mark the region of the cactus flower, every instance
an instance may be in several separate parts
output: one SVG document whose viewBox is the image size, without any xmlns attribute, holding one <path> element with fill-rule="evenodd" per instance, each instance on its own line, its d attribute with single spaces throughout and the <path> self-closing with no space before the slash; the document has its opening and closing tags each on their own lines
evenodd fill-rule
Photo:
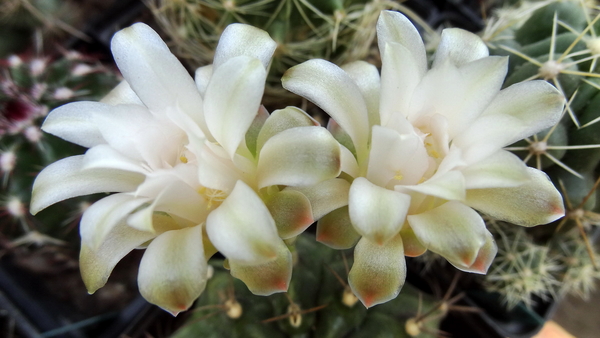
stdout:
<svg viewBox="0 0 600 338">
<path fill-rule="evenodd" d="M 497 251 L 497 246 L 478 211 L 496 218 L 525 226 L 548 223 L 564 215 L 562 197 L 543 172 L 526 166 L 520 159 L 501 148 L 559 122 L 565 98 L 553 87 L 544 81 L 528 81 L 500 90 L 507 71 L 508 57 L 489 56 L 488 49 L 478 36 L 460 29 L 443 30 L 440 44 L 429 70 L 424 46 L 419 33 L 406 17 L 396 12 L 382 11 L 377 26 L 378 42 L 382 60 L 381 76 L 375 67 L 364 62 L 356 62 L 340 67 L 323 60 L 311 60 L 289 69 L 282 80 L 285 88 L 314 102 L 332 117 L 328 127 L 344 147 L 342 153 L 343 171 L 352 183 L 349 189 L 348 217 L 359 240 L 355 248 L 354 264 L 349 274 L 349 285 L 366 307 L 389 301 L 398 294 L 404 282 L 406 271 L 404 256 L 417 256 L 428 250 L 439 254 L 460 270 L 485 274 Z M 330 221 L 319 224 L 323 232 L 346 234 L 353 231 L 343 222 Z M 326 243 L 336 247 L 336 239 L 328 238 Z"/>
<path fill-rule="evenodd" d="M 100 102 L 74 102 L 53 110 L 44 123 L 42 130 L 89 149 L 85 154 L 62 159 L 45 168 L 34 181 L 31 210 L 34 214 L 56 202 L 80 195 L 108 192 L 115 193 L 97 201 L 84 212 L 79 229 L 82 240 L 80 259 L 81 274 L 89 292 L 94 292 L 105 284 L 114 266 L 130 251 L 139 247 L 146 247 L 139 269 L 138 283 L 141 294 L 149 301 L 174 314 L 187 309 L 206 286 L 208 258 L 218 250 L 228 258 L 232 274 L 246 282 L 250 289 L 258 295 L 286 291 L 291 275 L 291 253 L 282 240 L 271 212 L 286 215 L 303 215 L 293 209 L 306 210 L 287 203 L 277 193 L 286 186 L 309 187 L 319 182 L 334 179 L 340 173 L 339 144 L 325 128 L 317 127 L 305 113 L 295 108 L 284 109 L 302 122 L 293 123 L 279 114 L 268 115 L 260 106 L 268 67 L 276 44 L 264 31 L 242 24 L 231 25 L 224 31 L 215 54 L 214 64 L 198 69 L 195 82 L 157 34 L 145 24 L 138 23 L 117 33 L 111 43 L 112 52 L 125 80 Z M 275 120 L 279 121 L 278 128 L 267 128 Z"/>
</svg>

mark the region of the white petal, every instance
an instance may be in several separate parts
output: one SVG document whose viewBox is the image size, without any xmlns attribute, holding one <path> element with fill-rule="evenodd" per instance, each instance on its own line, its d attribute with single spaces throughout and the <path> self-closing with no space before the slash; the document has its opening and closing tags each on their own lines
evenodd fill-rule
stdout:
<svg viewBox="0 0 600 338">
<path fill-rule="evenodd" d="M 74 102 L 58 107 L 49 113 L 42 126 L 42 130 L 56 136 L 68 141 L 88 148 L 100 144 L 106 143 L 100 131 L 94 121 L 94 115 L 99 114 L 103 114 L 110 110 L 110 106 L 106 104 L 95 102 L 87 102 Z"/>
<path fill-rule="evenodd" d="M 350 187 L 350 183 L 343 179 L 334 178 L 309 187 L 287 187 L 284 191 L 294 190 L 300 192 L 307 197 L 311 204 L 313 219 L 318 220 L 325 215 L 334 210 L 342 207 L 348 205 L 348 196 Z"/>
<path fill-rule="evenodd" d="M 464 200 L 466 191 L 465 186 L 465 179 L 461 172 L 457 171 L 449 171 L 449 172 L 439 175 L 433 177 L 420 184 L 414 185 L 399 185 L 395 186 L 395 190 L 401 192 L 412 191 L 421 193 L 427 195 L 433 196 L 447 200 L 457 200 L 461 201 Z"/>
<path fill-rule="evenodd" d="M 36 178 L 33 185 L 32 198 L 30 209 L 31 213 L 35 214 L 45 208 L 53 204 L 66 199 L 78 196 L 104 192 L 120 192 L 133 191 L 143 180 L 145 176 L 135 173 L 127 172 L 119 170 L 97 169 L 81 170 L 83 155 L 79 155 L 65 158 L 54 163 L 45 168 Z"/>
<path fill-rule="evenodd" d="M 208 145 L 204 145 L 200 151 L 198 162 L 198 176 L 200 184 L 205 187 L 228 192 L 232 190 L 238 180 L 242 180 L 243 176 L 242 175 L 227 156 L 223 150 L 221 154 L 216 154 Z"/>
<path fill-rule="evenodd" d="M 501 150 L 496 153 L 479 162 L 469 166 L 462 170 L 465 180 L 465 185 L 466 189 L 499 188 L 515 187 L 525 183 L 529 178 L 526 165 L 515 155 L 505 150 Z"/>
<path fill-rule="evenodd" d="M 385 51 L 386 43 L 398 43 L 405 47 L 411 54 L 419 72 L 422 76 L 427 70 L 427 64 L 425 48 L 421 36 L 410 20 L 400 13 L 395 11 L 382 11 L 377 23 L 377 29 L 378 43 L 381 55 L 385 55 Z"/>
<path fill-rule="evenodd" d="M 98 250 L 100 245 L 104 242 L 106 238 L 115 226 L 134 210 L 150 200 L 146 198 L 137 198 L 129 194 L 120 193 L 105 197 L 94 203 L 83 213 L 80 224 L 80 233 L 83 245 L 87 245 L 93 250 Z"/>
<path fill-rule="evenodd" d="M 379 125 L 380 123 L 379 111 L 380 89 L 380 77 L 379 72 L 375 66 L 365 61 L 356 61 L 351 63 L 346 64 L 341 67 L 351 78 L 356 84 L 361 92 L 366 104 L 369 118 L 369 125 Z"/>
<path fill-rule="evenodd" d="M 264 203 L 252 189 L 242 181 L 238 181 L 232 192 L 218 208 L 211 212 L 206 221 L 206 229 L 209 237 L 214 246 L 225 256 L 241 264 L 252 265 L 265 263 L 276 258 L 279 246 L 282 240 L 278 236 L 275 223 Z"/>
<path fill-rule="evenodd" d="M 380 245 L 383 245 L 398 233 L 404 223 L 411 199 L 409 195 L 383 188 L 372 183 L 362 176 L 354 180 L 349 191 L 349 212 L 352 223 L 357 232 L 371 241 Z"/>
<path fill-rule="evenodd" d="M 344 146 L 340 145 L 341 152 L 340 156 L 341 162 L 341 171 L 345 172 L 352 177 L 355 177 L 359 175 L 359 169 L 357 161 L 353 154 Z"/>
<path fill-rule="evenodd" d="M 487 230 L 481 216 L 475 211 L 462 203 L 454 201 L 450 201 L 438 207 L 422 213 L 414 215 L 409 215 L 407 218 L 414 232 L 420 241 L 430 250 L 441 255 L 451 262 L 456 266 L 470 267 L 475 261 L 479 251 L 486 242 Z"/>
<path fill-rule="evenodd" d="M 257 137 L 256 146 L 258 153 L 262 149 L 263 145 L 273 136 L 287 129 L 304 126 L 321 126 L 315 119 L 299 108 L 290 106 L 283 109 L 279 109 L 272 112 L 272 113 L 267 119 L 261 129 Z"/>
<path fill-rule="evenodd" d="M 267 32 L 249 25 L 241 24 L 230 24 L 223 32 L 221 36 L 217 47 L 215 51 L 215 55 L 213 65 L 215 69 L 221 66 L 231 59 L 240 56 L 246 56 L 258 59 L 262 64 L 264 69 L 268 69 L 271 58 L 278 44 L 271 38 Z"/>
<path fill-rule="evenodd" d="M 295 127 L 281 132 L 272 137 L 266 142 L 261 151 L 257 168 L 259 189 L 271 185 L 283 185 L 302 186 L 311 185 L 338 176 L 341 170 L 340 152 L 341 152 L 339 144 L 324 127 Z"/>
<path fill-rule="evenodd" d="M 174 315 L 189 308 L 200 295 L 206 286 L 207 276 L 207 264 L 204 255 L 202 236 L 202 225 L 166 232 L 160 235 L 151 242 L 146 250 L 140 263 L 138 278 L 139 291 L 146 300 L 170 312 Z"/>
<path fill-rule="evenodd" d="M 230 59 L 215 70 L 206 91 L 204 108 L 206 123 L 212 135 L 227 152 L 231 158 L 232 157 L 258 112 L 264 89 L 266 75 L 266 71 L 260 62 L 256 59 L 245 56 L 241 56 Z"/>
<path fill-rule="evenodd" d="M 213 65 L 211 64 L 196 69 L 194 78 L 195 80 L 196 86 L 200 93 L 203 98 L 205 97 L 205 93 L 213 73 Z"/>
<path fill-rule="evenodd" d="M 139 98 L 135 93 L 127 81 L 123 80 L 103 98 L 100 102 L 111 105 L 124 104 L 132 104 L 143 105 L 142 101 Z"/>
<path fill-rule="evenodd" d="M 441 39 L 437 49 L 432 67 L 436 67 L 444 62 L 449 61 L 453 64 L 458 67 L 473 61 L 489 56 L 489 52 L 487 47 L 480 37 L 463 29 L 455 28 L 450 28 L 442 30 Z"/>
<path fill-rule="evenodd" d="M 291 68 L 283 75 L 282 82 L 284 88 L 313 102 L 327 113 L 348 133 L 354 144 L 358 157 L 359 164 L 366 159 L 369 130 L 367 107 L 359 88 L 349 75 L 336 65 L 325 60 L 313 59 Z"/>
<path fill-rule="evenodd" d="M 116 33 L 111 41 L 111 48 L 116 63 L 125 79 L 142 102 L 155 114 L 164 114 L 168 107 L 179 107 L 206 131 L 202 117 L 202 99 L 191 76 L 179 61 L 169 50 L 158 34 L 144 23 L 137 23 Z"/>
<path fill-rule="evenodd" d="M 527 167 L 530 178 L 526 183 L 516 187 L 505 188 L 473 189 L 467 191 L 466 203 L 470 206 L 482 212 L 495 218 L 524 226 L 532 226 L 549 223 L 563 216 L 565 212 L 561 195 L 550 181 L 545 173 L 536 169 Z"/>
<path fill-rule="evenodd" d="M 141 163 L 130 158 L 122 154 L 106 144 L 102 144 L 93 147 L 86 152 L 83 159 L 82 169 L 115 169 L 146 174 L 147 172 L 141 165 Z"/>
</svg>

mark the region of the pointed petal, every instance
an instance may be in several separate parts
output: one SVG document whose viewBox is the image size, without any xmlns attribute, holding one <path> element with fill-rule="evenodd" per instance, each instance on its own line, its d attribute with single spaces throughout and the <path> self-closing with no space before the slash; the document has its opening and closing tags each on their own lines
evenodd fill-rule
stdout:
<svg viewBox="0 0 600 338">
<path fill-rule="evenodd" d="M 80 224 L 80 234 L 83 244 L 88 246 L 93 250 L 98 250 L 99 246 L 104 242 L 106 238 L 114 227 L 125 219 L 125 217 L 136 209 L 149 201 L 147 198 L 137 198 L 132 195 L 123 193 L 119 193 L 105 197 L 94 203 L 83 213 Z"/>
<path fill-rule="evenodd" d="M 114 267 L 124 256 L 137 247 L 155 237 L 155 234 L 139 231 L 128 226 L 123 222 L 119 222 L 110 231 L 104 240 L 96 250 L 92 249 L 87 243 L 83 242 L 81 248 L 79 264 L 82 278 L 89 293 L 93 293 L 100 288 L 104 286 Z"/>
<path fill-rule="evenodd" d="M 194 119 L 199 125 L 204 126 L 201 110 L 202 106 L 202 99 L 191 76 L 179 61 L 169 50 L 158 34 L 144 23 L 137 23 L 118 32 L 112 38 L 111 47 L 117 66 L 133 90 L 149 110 L 157 114 L 164 114 L 169 107 L 179 106 L 182 111 Z"/>
<path fill-rule="evenodd" d="M 412 229 L 409 223 L 405 222 L 400 232 L 402 239 L 404 247 L 404 252 L 405 256 L 414 257 L 420 256 L 425 253 L 427 249 L 420 241 Z"/>
<path fill-rule="evenodd" d="M 257 139 L 257 148 L 259 152 L 267 141 L 273 136 L 285 130 L 296 127 L 309 126 L 320 126 L 320 124 L 304 111 L 295 107 L 290 106 L 283 109 L 275 110 L 267 119 L 259 133 Z"/>
<path fill-rule="evenodd" d="M 150 302 L 175 315 L 182 311 L 187 310 L 200 295 L 206 286 L 207 276 L 207 264 L 204 255 L 202 236 L 202 226 L 198 226 L 166 232 L 160 235 L 151 242 L 145 252 L 140 263 L 138 278 L 138 284 L 141 295 Z"/>
<path fill-rule="evenodd" d="M 364 237 L 359 241 L 355 248 L 353 265 L 349 273 L 348 278 L 349 284 L 353 292 L 367 308 L 386 302 L 395 298 L 399 293 L 405 281 L 406 275 L 406 266 L 401 235 L 397 235 L 384 245 L 375 244 Z"/>
<path fill-rule="evenodd" d="M 281 239 L 277 246 L 276 257 L 272 260 L 263 264 L 253 265 L 246 265 L 230 258 L 229 263 L 232 276 L 243 281 L 251 292 L 256 295 L 267 296 L 279 292 L 287 292 L 291 278 L 293 265 L 291 253 Z"/>
<path fill-rule="evenodd" d="M 562 197 L 544 172 L 528 167 L 527 169 L 530 179 L 526 183 L 516 187 L 506 188 L 472 189 L 467 191 L 466 203 L 470 206 L 482 212 L 495 218 L 528 227 L 548 223 L 558 219 L 565 214 Z"/>
<path fill-rule="evenodd" d="M 215 67 L 213 75 L 206 91 L 204 107 L 206 122 L 211 134 L 232 158 L 259 110 L 265 84 L 266 70 L 258 60 L 244 55 L 230 59 L 218 68 Z"/>
<path fill-rule="evenodd" d="M 82 169 L 115 169 L 133 172 L 145 175 L 145 174 L 149 173 L 141 166 L 141 162 L 133 160 L 117 151 L 108 145 L 103 144 L 95 146 L 87 151 L 84 156 L 82 165 Z"/>
<path fill-rule="evenodd" d="M 312 214 L 315 220 L 319 219 L 330 212 L 343 206 L 348 205 L 348 196 L 350 187 L 350 183 L 343 179 L 334 178 L 311 186 L 303 187 L 289 187 L 284 190 L 295 190 L 300 192 L 309 199 L 312 209 Z"/>
<path fill-rule="evenodd" d="M 295 127 L 281 132 L 273 136 L 266 142 L 261 151 L 257 167 L 259 188 L 274 185 L 280 185 L 303 186 L 315 184 L 325 180 L 337 177 L 341 171 L 340 148 L 339 144 L 324 127 Z"/>
<path fill-rule="evenodd" d="M 106 104 L 95 102 L 88 102 L 84 101 L 70 103 L 59 107 L 51 111 L 45 120 L 42 126 L 42 130 L 65 140 L 88 148 L 100 144 L 106 143 L 100 131 L 94 121 L 94 114 L 103 114 L 110 110 L 110 106 Z"/>
<path fill-rule="evenodd" d="M 462 170 L 465 180 L 465 189 L 501 188 L 515 187 L 525 183 L 530 178 L 526 166 L 516 155 L 504 150 L 499 151 L 483 160 L 469 166 Z"/>
<path fill-rule="evenodd" d="M 456 266 L 469 267 L 475 262 L 479 251 L 486 243 L 487 230 L 481 216 L 475 211 L 469 207 L 459 202 L 451 201 L 428 211 L 418 214 L 408 216 L 407 218 L 410 225 L 419 240 L 427 249 L 439 254 Z"/>
<path fill-rule="evenodd" d="M 334 64 L 324 60 L 313 59 L 291 68 L 283 75 L 282 82 L 284 88 L 313 102 L 327 113 L 348 133 L 354 144 L 360 162 L 366 154 L 369 130 L 367 107 L 359 88 L 345 71 Z"/>
<path fill-rule="evenodd" d="M 270 38 L 269 34 L 265 31 L 249 25 L 243 24 L 231 24 L 226 27 L 221 36 L 217 47 L 215 51 L 215 55 L 213 65 L 215 69 L 221 66 L 231 59 L 240 56 L 245 56 L 258 59 L 262 64 L 264 69 L 268 69 L 271 58 L 277 46 L 276 42 Z"/>
<path fill-rule="evenodd" d="M 474 34 L 465 30 L 457 28 L 447 28 L 442 31 L 441 39 L 435 54 L 432 67 L 436 67 L 443 63 L 448 61 L 458 67 L 482 58 L 489 56 L 489 50 L 481 38 Z"/>
<path fill-rule="evenodd" d="M 357 85 L 365 101 L 368 113 L 369 125 L 379 125 L 380 123 L 379 105 L 380 95 L 380 77 L 379 72 L 375 66 L 365 61 L 355 61 L 341 66 L 341 67 Z"/>
<path fill-rule="evenodd" d="M 144 180 L 144 176 L 136 173 L 127 172 L 119 170 L 97 169 L 81 170 L 84 155 L 79 155 L 65 158 L 54 163 L 45 168 L 36 178 L 33 185 L 32 198 L 30 208 L 31 213 L 35 215 L 38 212 L 53 204 L 66 199 L 79 196 L 103 192 L 120 192 L 133 191 Z"/>
<path fill-rule="evenodd" d="M 277 227 L 279 237 L 286 239 L 294 237 L 300 234 L 314 222 L 310 200 L 302 192 L 291 190 L 284 190 L 272 196 L 266 204 L 274 220 Z"/>
<path fill-rule="evenodd" d="M 144 105 L 142 102 L 133 90 L 127 81 L 123 80 L 103 98 L 99 102 L 110 105 L 125 104 L 129 104 Z"/>
<path fill-rule="evenodd" d="M 399 185 L 395 186 L 395 190 L 401 192 L 412 191 L 421 193 L 427 195 L 438 197 L 447 200 L 456 200 L 461 201 L 465 199 L 465 179 L 461 172 L 457 171 L 450 171 L 440 175 L 436 175 L 420 184 L 414 185 Z"/>
<path fill-rule="evenodd" d="M 488 230 L 486 233 L 486 242 L 479 251 L 475 260 L 471 266 L 467 267 L 463 265 L 450 262 L 452 264 L 458 269 L 462 271 L 473 273 L 482 274 L 486 274 L 497 253 L 498 249 L 493 236 Z"/>
<path fill-rule="evenodd" d="M 370 182 L 366 178 L 360 177 L 354 180 L 351 186 L 349 194 L 349 211 L 351 220 L 357 232 L 371 241 L 379 245 L 383 245 L 394 237 L 400 230 L 403 224 L 410 205 L 410 196 L 402 193 L 380 187 Z"/>
<path fill-rule="evenodd" d="M 206 221 L 206 230 L 212 243 L 224 256 L 241 264 L 253 265 L 266 263 L 276 258 L 278 254 L 278 245 L 282 242 L 277 233 L 275 222 L 260 197 L 246 184 L 242 181 L 238 181 L 231 193 L 218 208 L 212 211 Z"/>
<path fill-rule="evenodd" d="M 344 206 L 331 212 L 320 219 L 317 224 L 316 236 L 316 240 L 332 248 L 340 250 L 352 248 L 358 242 L 361 237 L 359 233 L 354 228 L 350 220 L 348 206 Z"/>
<path fill-rule="evenodd" d="M 421 76 L 427 71 L 426 51 L 421 36 L 415 27 L 405 15 L 395 11 L 382 11 L 377 23 L 377 28 L 378 44 L 381 55 L 385 55 L 386 43 L 398 43 L 407 49 L 411 54 L 418 71 Z"/>
<path fill-rule="evenodd" d="M 196 68 L 194 79 L 198 90 L 203 98 L 205 97 L 205 93 L 213 73 L 213 68 L 214 68 L 212 64 Z"/>
<path fill-rule="evenodd" d="M 473 163 L 490 155 L 502 147 L 515 142 L 556 124 L 560 118 L 564 103 L 564 99 L 557 89 L 545 81 L 528 81 L 513 85 L 503 90 L 498 94 L 480 117 L 473 122 L 471 126 L 453 140 L 453 144 L 463 149 L 465 161 L 469 163 Z"/>
</svg>

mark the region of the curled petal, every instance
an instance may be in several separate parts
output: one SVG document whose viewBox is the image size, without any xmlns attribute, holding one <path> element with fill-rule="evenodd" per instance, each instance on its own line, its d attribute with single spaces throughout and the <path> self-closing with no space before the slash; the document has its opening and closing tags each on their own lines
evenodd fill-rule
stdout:
<svg viewBox="0 0 600 338">
<path fill-rule="evenodd" d="M 277 46 L 277 43 L 265 31 L 249 25 L 243 24 L 231 24 L 226 27 L 221 36 L 217 47 L 215 51 L 215 55 L 213 65 L 215 69 L 221 66 L 229 60 L 238 56 L 245 56 L 258 59 L 262 64 L 264 69 L 268 69 L 271 58 Z"/>
<path fill-rule="evenodd" d="M 120 222 L 113 226 L 103 241 L 96 249 L 92 249 L 88 244 L 84 242 L 81 247 L 79 263 L 81 275 L 88 292 L 91 294 L 103 286 L 104 286 L 114 267 L 124 256 L 137 247 L 157 236 L 155 234 L 134 229 L 126 225 L 125 222 Z"/>
<path fill-rule="evenodd" d="M 262 264 L 276 259 L 279 253 L 279 246 L 282 242 L 278 235 L 275 223 L 266 206 L 257 194 L 246 184 L 242 181 L 238 181 L 231 193 L 218 208 L 212 211 L 206 220 L 206 229 L 211 242 L 223 255 L 239 264 L 254 265 Z"/>
<path fill-rule="evenodd" d="M 300 234 L 314 222 L 313 214 L 310 201 L 304 194 L 298 191 L 286 189 L 272 196 L 266 204 L 276 224 L 279 236 L 283 239 L 291 238 Z"/>
<path fill-rule="evenodd" d="M 451 201 L 428 211 L 418 214 L 408 216 L 407 219 L 412 229 L 421 243 L 429 250 L 439 254 L 456 266 L 469 267 L 474 263 L 481 248 L 485 245 L 488 232 L 480 215 L 475 211 L 469 207 L 459 202 Z"/>
<path fill-rule="evenodd" d="M 36 178 L 33 185 L 32 198 L 30 208 L 30 212 L 35 215 L 38 212 L 53 204 L 66 199 L 79 196 L 103 192 L 118 192 L 133 191 L 144 180 L 144 176 L 137 173 L 128 172 L 119 170 L 99 169 L 95 169 L 81 170 L 84 155 L 78 155 L 65 158 L 54 163 L 45 168 Z"/>
<path fill-rule="evenodd" d="M 471 189 L 467 191 L 466 204 L 482 212 L 495 218 L 528 227 L 548 223 L 558 219 L 565 214 L 562 196 L 554 186 L 545 173 L 536 169 L 528 167 L 526 168 L 530 178 L 526 183 L 515 187 L 479 189 Z"/>
<path fill-rule="evenodd" d="M 106 113 L 111 109 L 109 105 L 103 103 L 93 102 L 87 102 L 74 102 L 59 107 L 51 111 L 45 120 L 42 126 L 42 130 L 70 142 L 89 148 L 106 142 L 94 121 L 94 115 Z"/>
<path fill-rule="evenodd" d="M 275 185 L 308 186 L 338 176 L 341 170 L 340 145 L 324 127 L 295 127 L 281 132 L 270 138 L 263 147 L 260 154 L 257 168 L 259 188 Z"/>
<path fill-rule="evenodd" d="M 259 153 L 265 143 L 273 136 L 285 130 L 296 127 L 320 126 L 320 124 L 304 111 L 298 108 L 289 106 L 284 109 L 276 110 L 268 117 L 258 135 L 257 140 L 257 149 Z"/>
<path fill-rule="evenodd" d="M 263 93 L 266 76 L 266 71 L 259 60 L 245 56 L 239 56 L 229 60 L 217 68 L 215 67 L 213 75 L 206 90 L 204 108 L 206 122 L 211 134 L 226 151 L 229 156 L 233 156 L 258 112 Z"/>
<path fill-rule="evenodd" d="M 467 272 L 475 273 L 480 274 L 486 274 L 497 253 L 497 246 L 494 239 L 493 235 L 488 231 L 486 233 L 486 239 L 485 243 L 479 251 L 475 260 L 471 265 L 467 267 L 462 264 L 456 264 L 450 260 L 450 263 L 460 270 Z"/>
<path fill-rule="evenodd" d="M 395 298 L 399 293 L 405 281 L 406 275 L 406 263 L 404 257 L 404 252 L 402 239 L 400 235 L 397 235 L 383 245 L 379 245 L 370 241 L 364 237 L 359 241 L 355 248 L 354 257 L 354 262 L 348 276 L 349 284 L 353 292 L 367 308 L 383 303 Z"/>
<path fill-rule="evenodd" d="M 272 260 L 268 262 L 256 265 L 250 265 L 242 264 L 230 258 L 229 263 L 232 276 L 243 281 L 251 292 L 256 295 L 267 296 L 274 293 L 287 291 L 290 283 L 293 265 L 291 253 L 284 243 L 280 240 L 277 246 L 276 257 Z"/>
<path fill-rule="evenodd" d="M 366 156 L 369 131 L 369 125 L 367 107 L 359 88 L 349 75 L 336 65 L 325 60 L 313 59 L 291 68 L 285 73 L 282 79 L 283 87 L 296 94 L 304 97 L 316 104 L 331 116 L 348 134 L 352 140 L 357 153 L 359 162 Z"/>
<path fill-rule="evenodd" d="M 348 196 L 350 185 L 346 180 L 335 178 L 307 187 L 292 187 L 286 188 L 286 190 L 297 190 L 307 197 L 312 207 L 312 213 L 315 220 L 319 219 L 328 213 L 343 206 L 348 205 Z"/>
<path fill-rule="evenodd" d="M 349 196 L 349 209 L 350 217 L 355 228 L 361 235 L 369 239 L 369 241 L 379 245 L 383 245 L 394 237 L 400 230 L 404 223 L 411 199 L 409 195 L 383 188 L 372 183 L 363 177 L 359 177 L 354 180 L 350 189 Z"/>
<path fill-rule="evenodd" d="M 114 169 L 133 172 L 145 175 L 149 172 L 143 168 L 140 161 L 137 161 L 130 158 L 117 151 L 109 145 L 103 144 L 92 147 L 85 153 L 82 165 L 82 169 Z"/>
<path fill-rule="evenodd" d="M 435 54 L 433 65 L 432 67 L 436 67 L 444 62 L 449 61 L 456 66 L 459 67 L 470 62 L 489 56 L 489 50 L 481 38 L 474 34 L 465 30 L 456 28 L 450 28 L 442 30 L 441 39 Z"/>
<path fill-rule="evenodd" d="M 317 223 L 316 240 L 330 247 L 338 250 L 351 248 L 358 242 L 361 237 L 359 233 L 354 228 L 351 222 L 347 205 L 329 213 L 321 218 Z"/>
<path fill-rule="evenodd" d="M 140 292 L 145 299 L 175 315 L 188 309 L 205 288 L 207 279 L 207 264 L 204 255 L 202 236 L 202 226 L 198 225 L 193 227 L 165 232 L 151 242 L 145 252 L 141 261 L 138 276 L 138 284 Z"/>
</svg>

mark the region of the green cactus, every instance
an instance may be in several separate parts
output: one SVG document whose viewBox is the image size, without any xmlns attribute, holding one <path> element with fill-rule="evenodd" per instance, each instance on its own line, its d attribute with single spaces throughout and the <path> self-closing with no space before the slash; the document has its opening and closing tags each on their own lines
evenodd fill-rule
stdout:
<svg viewBox="0 0 600 338">
<path fill-rule="evenodd" d="M 445 314 L 444 303 L 436 303 L 434 297 L 423 293 L 410 285 L 405 285 L 397 298 L 367 311 L 358 301 L 344 281 L 347 274 L 348 264 L 344 255 L 349 253 L 335 250 L 316 242 L 308 235 L 300 235 L 294 244 L 296 252 L 294 256 L 294 275 L 287 293 L 263 297 L 252 295 L 242 282 L 232 277 L 223 267 L 223 261 L 212 260 L 213 274 L 186 323 L 171 338 L 204 337 L 321 337 L 325 338 L 352 337 L 435 337 L 438 332 L 439 323 Z"/>
<path fill-rule="evenodd" d="M 61 158 L 83 152 L 83 149 L 52 136 L 41 132 L 40 127 L 45 115 L 52 109 L 69 101 L 88 99 L 99 99 L 118 83 L 118 77 L 115 71 L 104 66 L 95 59 L 71 51 L 56 59 L 40 57 L 27 58 L 14 55 L 2 61 L 0 76 L 0 106 L 3 113 L 0 117 L 0 171 L 2 175 L 2 184 L 0 190 L 2 207 L 5 211 L 3 224 L 20 223 L 20 229 L 3 229 L 3 233 L 13 238 L 34 231 L 58 238 L 64 238 L 65 226 L 76 220 L 77 215 L 89 204 L 82 198 L 66 202 L 52 211 L 47 212 L 34 220 L 27 211 L 31 195 L 31 186 L 36 173 L 45 166 Z M 79 210 L 74 214 L 68 210 Z"/>
<path fill-rule="evenodd" d="M 229 0 L 225 1 L 205 0 L 187 0 L 179 1 L 157 0 L 146 0 L 158 22 L 173 41 L 173 52 L 185 60 L 194 68 L 208 64 L 212 61 L 215 49 L 221 33 L 227 25 L 237 22 L 250 24 L 267 31 L 278 44 L 271 67 L 266 88 L 265 103 L 285 102 L 290 105 L 290 97 L 294 96 L 281 88 L 280 80 L 284 72 L 291 67 L 309 59 L 321 58 L 330 60 L 339 65 L 357 60 L 363 60 L 371 56 L 374 47 L 375 31 L 375 24 L 381 10 L 388 9 L 400 9 L 423 25 L 427 26 L 411 12 L 397 1 L 387 0 L 287 0 L 283 1 L 269 0 Z"/>
<path fill-rule="evenodd" d="M 510 308 L 520 302 L 531 306 L 533 294 L 543 298 L 548 295 L 561 296 L 567 293 L 586 295 L 598 277 L 595 249 L 588 239 L 593 228 L 585 225 L 596 224 L 598 219 L 593 211 L 596 207 L 596 172 L 600 159 L 600 97 L 600 81 L 597 63 L 600 52 L 597 33 L 600 33 L 600 15 L 593 2 L 557 1 L 524 1 L 519 6 L 501 9 L 490 19 L 482 35 L 492 54 L 510 56 L 509 68 L 505 87 L 518 82 L 536 79 L 546 80 L 556 86 L 568 100 L 563 118 L 556 126 L 506 148 L 514 152 L 530 165 L 545 171 L 562 193 L 568 210 L 566 217 L 552 225 L 526 230 L 493 220 L 487 223 L 494 230 L 499 247 L 498 255 L 485 279 L 486 289 L 501 293 Z M 582 271 L 590 272 L 584 277 L 576 274 Z"/>
</svg>

